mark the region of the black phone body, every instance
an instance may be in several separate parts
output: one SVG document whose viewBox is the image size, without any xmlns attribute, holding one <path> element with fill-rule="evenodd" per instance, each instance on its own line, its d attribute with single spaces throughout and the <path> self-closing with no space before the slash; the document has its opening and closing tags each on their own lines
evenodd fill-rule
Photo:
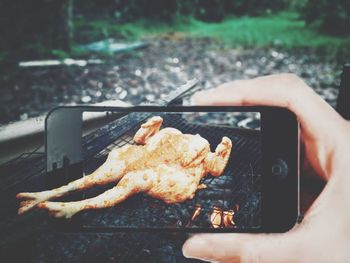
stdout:
<svg viewBox="0 0 350 263">
<path fill-rule="evenodd" d="M 224 135 L 232 140 L 231 156 L 222 176 L 214 177 L 209 174 L 200 182 L 206 185 L 206 189 L 198 190 L 193 198 L 177 204 L 167 204 L 144 193 L 130 198 L 112 208 L 83 212 L 74 217 L 86 231 L 167 231 L 198 232 L 239 232 L 252 233 L 263 232 L 268 233 L 289 231 L 296 223 L 299 215 L 299 127 L 296 116 L 286 109 L 275 107 L 200 106 L 182 106 L 160 107 L 156 106 L 112 107 L 76 106 L 74 107 L 59 107 L 49 113 L 46 120 L 46 145 L 48 174 L 60 175 L 59 169 L 51 167 L 50 151 L 57 151 L 57 142 L 70 166 L 74 167 L 80 158 L 91 160 L 91 155 L 84 153 L 90 151 L 91 147 L 84 147 L 84 142 L 90 144 L 82 135 L 82 130 L 78 131 L 72 126 L 82 127 L 82 116 L 87 112 L 101 112 L 116 113 L 119 117 L 111 122 L 114 130 L 128 143 L 132 143 L 131 139 L 124 139 L 127 133 L 132 137 L 142 124 L 153 116 L 160 116 L 164 119 L 163 126 L 175 128 L 186 134 L 197 134 L 209 141 L 212 153 Z M 99 166 L 90 165 L 85 161 L 81 162 L 86 175 Z M 65 131 L 60 135 L 58 127 L 64 130 L 63 123 L 69 123 L 71 117 L 70 132 Z M 70 157 L 69 152 L 74 152 L 75 156 L 82 154 L 75 161 Z M 137 120 L 137 124 L 129 127 L 129 121 Z M 64 143 L 70 147 L 65 154 Z M 114 143 L 115 147 L 121 147 L 125 144 Z M 246 126 L 249 121 L 253 123 L 252 127 Z M 80 135 L 80 145 L 75 143 Z M 104 147 L 101 143 L 97 143 L 97 147 Z M 245 128 L 236 124 L 243 123 Z M 95 134 L 92 139 L 98 139 Z M 68 171 L 66 166 L 63 170 Z"/>
</svg>

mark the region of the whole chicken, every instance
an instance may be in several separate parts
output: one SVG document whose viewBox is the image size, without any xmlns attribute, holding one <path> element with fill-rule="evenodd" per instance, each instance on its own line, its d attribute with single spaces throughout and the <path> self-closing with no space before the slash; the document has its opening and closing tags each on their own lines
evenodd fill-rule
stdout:
<svg viewBox="0 0 350 263">
<path fill-rule="evenodd" d="M 232 146 L 231 140 L 225 136 L 217 147 L 214 153 L 210 152 L 210 145 L 208 141 L 199 135 L 185 134 L 174 128 L 165 128 L 160 130 L 163 119 L 158 116 L 154 116 L 141 126 L 134 136 L 135 145 L 126 145 L 120 148 L 113 149 L 109 154 L 105 162 L 93 173 L 58 188 L 46 191 L 30 193 L 26 192 L 17 194 L 17 199 L 25 199 L 20 204 L 18 213 L 22 214 L 35 207 L 48 210 L 50 214 L 56 217 L 62 217 L 69 218 L 80 211 L 88 209 L 100 209 L 114 206 L 122 202 L 132 195 L 143 192 L 168 204 L 181 202 L 193 198 L 197 190 L 207 187 L 199 181 L 209 173 L 214 176 L 220 176 L 224 170 L 229 158 Z M 106 184 L 119 181 L 116 186 L 95 197 L 79 201 L 65 202 L 52 202 L 48 200 L 60 197 L 72 192 L 89 188 L 95 185 Z"/>
</svg>

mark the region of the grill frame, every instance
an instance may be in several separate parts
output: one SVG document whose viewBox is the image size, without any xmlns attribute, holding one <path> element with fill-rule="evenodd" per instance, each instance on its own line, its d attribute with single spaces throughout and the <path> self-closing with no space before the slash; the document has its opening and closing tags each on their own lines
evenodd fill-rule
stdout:
<svg viewBox="0 0 350 263">
<path fill-rule="evenodd" d="M 114 142 L 121 137 L 117 145 L 120 147 L 131 142 L 131 137 L 125 138 L 125 134 L 130 133 L 133 137 L 134 131 L 138 129 L 140 123 L 152 114 L 156 114 L 160 107 L 144 106 L 143 107 L 121 108 L 98 108 L 99 111 L 104 110 L 112 111 L 120 113 L 128 113 L 128 115 L 111 123 L 108 127 L 104 127 L 90 135 L 85 136 L 82 140 L 84 156 L 85 162 L 95 156 L 105 158 L 108 152 L 115 144 L 111 144 L 94 154 L 90 149 L 101 149 L 96 147 L 96 145 L 106 145 L 105 138 L 111 139 L 114 135 Z M 67 231 L 95 232 L 142 231 L 164 231 L 207 232 L 259 232 L 259 226 L 254 227 L 226 228 L 213 229 L 211 228 L 187 228 L 170 227 L 166 228 L 160 227 L 122 227 L 89 225 L 85 224 L 80 213 L 68 222 L 54 222 Z M 168 108 L 161 108 L 167 112 L 205 112 L 204 108 L 208 111 L 224 112 L 239 111 L 251 112 L 255 107 L 246 108 L 236 107 L 231 108 L 223 107 L 202 107 L 166 107 Z M 247 140 L 256 139 L 260 132 L 252 130 L 235 128 L 228 128 L 198 124 L 192 124 L 186 124 L 200 129 L 210 128 L 216 130 L 221 129 L 233 131 L 236 135 Z M 121 126 L 117 124 L 120 122 L 125 126 L 130 126 L 130 115 L 138 113 L 147 111 L 142 118 L 137 118 L 138 122 L 132 124 L 133 129 L 123 133 L 116 131 L 116 127 Z M 60 176 L 67 181 L 71 181 L 69 169 L 67 177 L 67 169 L 62 169 L 66 172 L 66 176 Z M 81 111 L 87 110 L 89 111 L 98 109 L 95 107 L 80 107 Z M 76 194 L 75 199 L 85 199 L 87 195 L 82 195 Z M 170 126 L 174 127 L 174 123 L 168 125 L 165 117 L 165 119 L 163 127 Z M 218 142 L 213 143 L 209 140 L 212 147 L 213 152 Z M 204 181 L 213 180 L 214 178 L 209 176 L 204 179 Z M 192 133 L 190 131 L 179 128 L 183 133 Z M 166 116 L 167 113 L 157 113 L 157 115 Z M 101 162 L 91 169 L 90 167 L 90 171 L 94 170 Z M 62 185 L 62 179 L 59 184 L 56 179 L 57 186 Z M 103 133 L 103 136 L 99 136 L 99 131 Z M 54 174 L 59 175 L 61 170 Z M 201 191 L 209 191 L 207 188 Z M 195 199 L 199 195 L 197 191 Z M 261 189 L 259 199 L 261 200 Z M 261 144 L 258 149 L 261 151 Z M 96 211 L 96 213 L 101 213 L 101 211 Z M 258 208 L 261 209 L 261 203 Z M 204 134 L 204 138 L 208 139 Z M 109 210 L 114 208 L 112 208 L 103 210 Z M 71 107 L 75 109 L 78 107 Z M 97 195 L 90 195 L 89 197 Z M 85 213 L 92 213 L 90 211 Z M 178 128 L 175 124 L 175 128 Z M 219 177 L 215 179 L 221 179 Z M 238 189 L 241 187 L 235 187 Z"/>
</svg>

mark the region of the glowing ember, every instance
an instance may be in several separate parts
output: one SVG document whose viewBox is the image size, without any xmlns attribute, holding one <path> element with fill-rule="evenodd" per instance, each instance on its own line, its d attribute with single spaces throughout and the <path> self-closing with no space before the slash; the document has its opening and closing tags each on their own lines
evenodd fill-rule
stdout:
<svg viewBox="0 0 350 263">
<path fill-rule="evenodd" d="M 199 215 L 202 209 L 201 205 L 197 204 L 196 203 L 195 210 L 192 216 L 191 221 L 194 221 Z"/>
<path fill-rule="evenodd" d="M 235 214 L 233 210 L 227 210 L 229 211 L 224 211 L 223 214 L 223 222 L 225 227 L 234 227 L 235 225 L 234 218 L 234 214 Z"/>
<path fill-rule="evenodd" d="M 217 228 L 221 227 L 222 219 L 222 212 L 221 208 L 214 206 L 212 214 L 210 216 L 210 221 L 213 227 L 213 228 Z"/>
<path fill-rule="evenodd" d="M 210 221 L 214 229 L 215 228 L 219 228 L 223 227 L 230 228 L 237 226 L 234 220 L 235 211 L 231 209 L 226 211 L 222 211 L 222 209 L 216 206 L 214 206 L 213 211 L 210 216 Z M 240 208 L 236 206 L 235 208 Z"/>
</svg>

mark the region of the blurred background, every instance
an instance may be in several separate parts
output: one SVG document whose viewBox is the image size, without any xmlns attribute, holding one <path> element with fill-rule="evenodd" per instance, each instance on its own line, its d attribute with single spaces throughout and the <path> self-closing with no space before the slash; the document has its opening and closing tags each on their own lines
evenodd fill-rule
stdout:
<svg viewBox="0 0 350 263">
<path fill-rule="evenodd" d="M 41 115 L 54 106 L 65 104 L 83 104 L 118 99 L 134 104 L 154 100 L 190 78 L 196 77 L 201 80 L 201 88 L 210 88 L 227 81 L 280 72 L 293 72 L 302 77 L 331 103 L 335 100 L 341 64 L 349 58 L 350 48 L 350 2 L 343 0 L 296 0 L 292 1 L 280 0 L 190 0 L 186 1 L 174 0 L 36 0 L 31 1 L 15 0 L 1 0 L 0 5 L 0 88 L 2 92 L 0 99 L 0 124 Z M 22 63 L 34 60 L 40 60 L 35 63 Z"/>
<path fill-rule="evenodd" d="M 41 115 L 54 106 L 65 104 L 88 104 L 118 99 L 133 104 L 152 102 L 192 77 L 200 79 L 199 87 L 204 89 L 214 87 L 223 82 L 279 72 L 293 72 L 303 78 L 333 105 L 336 97 L 341 65 L 349 59 L 350 47 L 350 2 L 342 0 L 329 1 L 325 0 L 236 0 L 167 0 L 99 0 L 0 0 L 0 90 L 0 123 L 3 124 Z"/>
</svg>

